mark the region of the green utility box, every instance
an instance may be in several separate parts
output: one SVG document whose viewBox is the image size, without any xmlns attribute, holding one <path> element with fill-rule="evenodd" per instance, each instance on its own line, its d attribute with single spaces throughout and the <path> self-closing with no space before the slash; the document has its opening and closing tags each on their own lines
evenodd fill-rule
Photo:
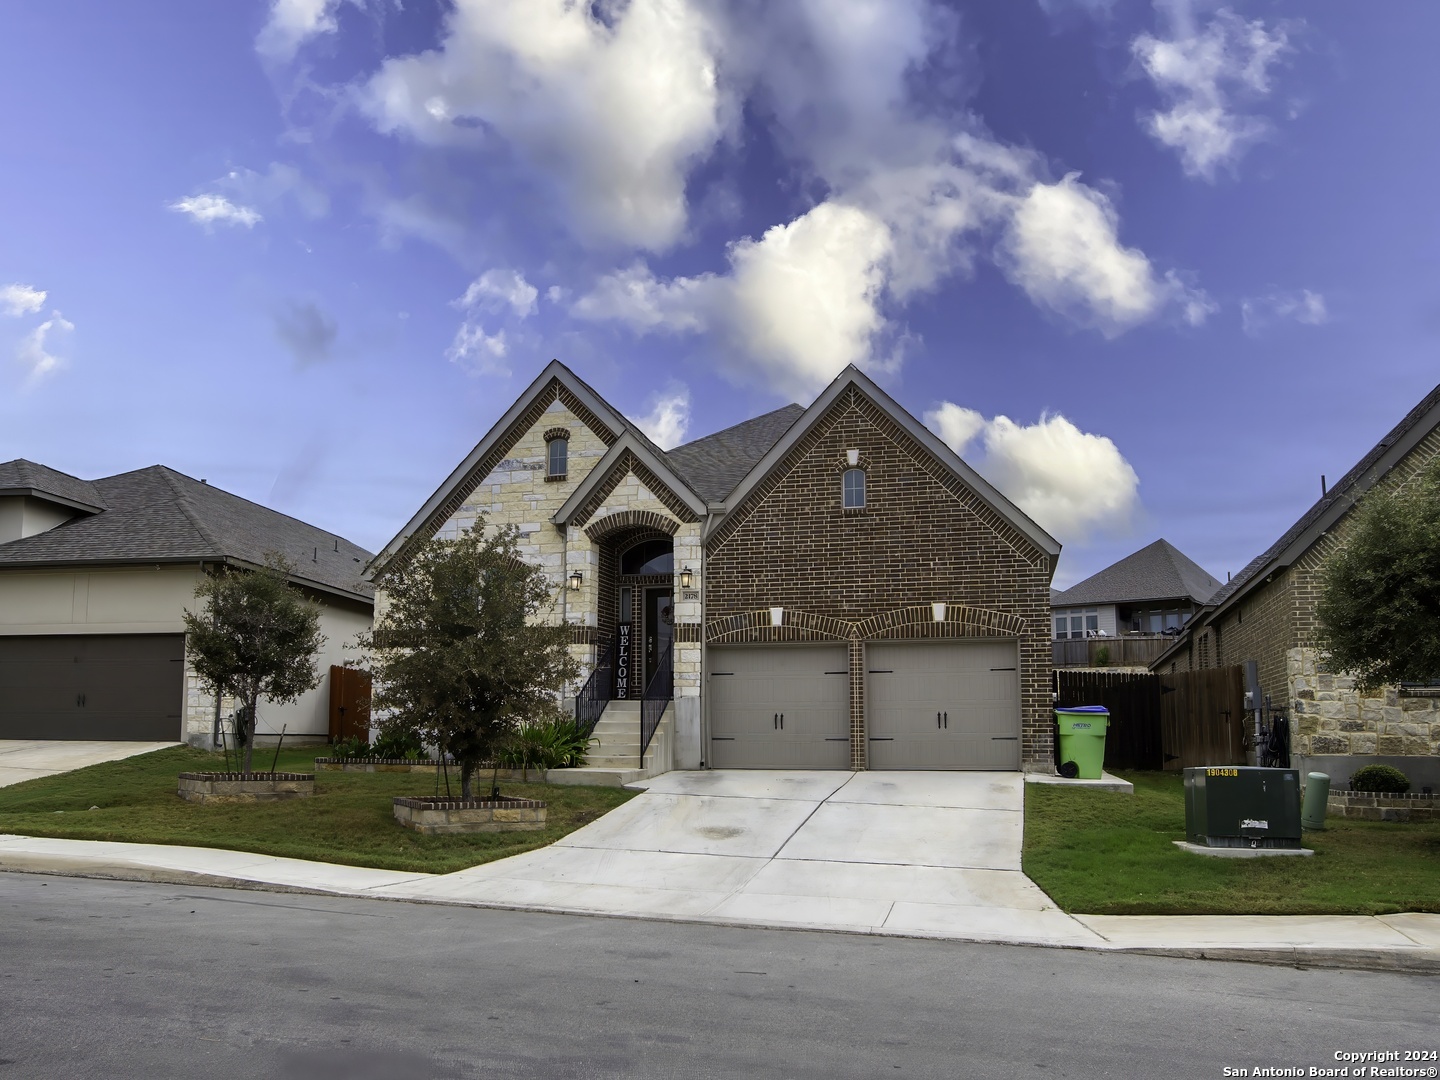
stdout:
<svg viewBox="0 0 1440 1080">
<path fill-rule="evenodd" d="M 1195 844 L 1213 847 L 1267 848 L 1301 848 L 1301 801 L 1298 770 L 1239 766 L 1186 767 L 1184 774 L 1187 840 Z"/>
<path fill-rule="evenodd" d="M 1060 771 L 1062 776 L 1086 779 L 1098 779 L 1102 778 L 1105 750 L 1105 741 L 1109 718 L 1108 710 L 1101 706 L 1082 706 L 1056 711 L 1059 740 Z"/>
</svg>

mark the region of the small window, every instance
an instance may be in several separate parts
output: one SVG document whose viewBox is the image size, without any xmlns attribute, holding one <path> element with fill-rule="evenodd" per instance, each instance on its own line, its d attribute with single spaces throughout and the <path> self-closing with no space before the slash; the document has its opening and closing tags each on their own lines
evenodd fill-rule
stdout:
<svg viewBox="0 0 1440 1080">
<path fill-rule="evenodd" d="M 548 468 L 547 472 L 549 476 L 562 476 L 566 474 L 568 461 L 568 440 L 564 438 L 554 438 L 548 442 Z"/>
<path fill-rule="evenodd" d="M 629 586 L 620 588 L 619 603 L 619 621 L 629 623 L 632 619 L 632 590 Z"/>
<path fill-rule="evenodd" d="M 866 479 L 864 470 L 857 468 L 846 470 L 843 475 L 843 508 L 863 508 L 866 504 L 866 494 L 865 487 Z"/>
<path fill-rule="evenodd" d="M 621 574 L 626 575 L 656 575 L 673 573 L 673 543 L 668 540 L 651 540 L 642 542 L 626 550 L 621 557 Z"/>
<path fill-rule="evenodd" d="M 1057 616 L 1054 621 L 1055 623 L 1055 633 L 1056 639 L 1067 639 L 1067 619 L 1063 616 Z"/>
<path fill-rule="evenodd" d="M 1087 613 L 1085 616 L 1085 629 L 1089 635 L 1098 631 L 1098 613 Z"/>
</svg>

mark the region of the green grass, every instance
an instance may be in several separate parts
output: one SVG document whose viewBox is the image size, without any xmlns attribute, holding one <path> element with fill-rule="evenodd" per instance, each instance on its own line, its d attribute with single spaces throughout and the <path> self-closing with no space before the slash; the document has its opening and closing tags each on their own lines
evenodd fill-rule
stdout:
<svg viewBox="0 0 1440 1080">
<path fill-rule="evenodd" d="M 1440 912 L 1440 823 L 1410 824 L 1370 822 L 1330 817 L 1325 831 L 1304 833 L 1304 845 L 1315 850 L 1314 857 L 1230 859 L 1194 855 L 1175 847 L 1172 841 L 1184 838 L 1183 780 L 1179 773 L 1124 773 L 1135 786 L 1134 796 L 1047 785 L 1026 784 L 1024 871 L 1066 911 L 1090 914 L 1381 914 L 1409 911 Z"/>
<path fill-rule="evenodd" d="M 428 836 L 405 829 L 392 818 L 392 796 L 435 795 L 435 779 L 423 774 L 317 772 L 313 798 L 269 803 L 204 805 L 187 802 L 176 795 L 178 772 L 224 770 L 224 758 L 187 747 L 175 747 L 0 789 L 0 833 L 96 840 L 204 846 L 392 870 L 446 873 L 545 846 L 627 801 L 637 793 L 625 789 L 501 782 L 502 795 L 544 800 L 548 805 L 547 827 L 539 832 Z M 312 771 L 314 756 L 325 753 L 323 746 L 281 751 L 277 767 L 282 771 Z M 257 750 L 255 766 L 269 769 L 272 751 Z M 458 795 L 458 775 L 451 773 L 451 787 Z"/>
</svg>

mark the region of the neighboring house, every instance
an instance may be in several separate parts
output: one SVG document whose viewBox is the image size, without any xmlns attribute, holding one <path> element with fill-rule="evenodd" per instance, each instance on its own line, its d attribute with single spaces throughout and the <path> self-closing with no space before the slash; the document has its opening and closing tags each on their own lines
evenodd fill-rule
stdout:
<svg viewBox="0 0 1440 1080">
<path fill-rule="evenodd" d="M 88 482 L 21 458 L 0 465 L 0 739 L 176 740 L 209 747 L 220 718 L 220 705 L 203 690 L 186 660 L 183 611 L 201 608 L 193 593 L 204 574 L 223 566 L 255 567 L 272 551 L 285 556 L 295 568 L 292 579 L 322 609 L 321 629 L 327 640 L 317 661 L 320 685 L 290 705 L 259 704 L 259 733 L 325 737 L 328 731 L 328 665 L 344 663 L 344 647 L 371 624 L 374 591 L 360 575 L 371 554 L 337 536 L 158 465 Z"/>
<path fill-rule="evenodd" d="M 1158 672 L 1201 669 L 1257 661 L 1261 694 L 1290 716 L 1293 748 L 1300 768 L 1327 772 L 1336 784 L 1345 784 L 1355 768 L 1379 761 L 1400 767 L 1417 784 L 1440 785 L 1440 699 L 1433 688 L 1392 686 L 1362 696 L 1343 672 L 1328 672 L 1318 660 L 1316 645 L 1316 606 L 1323 563 L 1345 535 L 1350 519 L 1348 512 L 1367 491 L 1403 483 L 1440 454 L 1440 389 L 1439 385 L 1281 537 L 1224 586 L 1189 623 L 1181 637 L 1151 665 Z"/>
<path fill-rule="evenodd" d="M 1107 665 L 1146 665 L 1170 643 L 1163 635 L 1177 633 L 1222 584 L 1163 538 L 1158 540 L 1064 591 L 1052 593 L 1051 604 L 1056 666 L 1097 666 L 1096 657 L 1103 648 Z M 1111 638 L 1124 637 L 1124 643 L 1074 644 L 1081 639 Z"/>
<path fill-rule="evenodd" d="M 385 575 L 422 537 L 456 535 L 484 514 L 492 525 L 515 524 L 527 557 L 545 568 L 557 592 L 552 617 L 570 624 L 574 652 L 589 679 L 583 699 L 610 699 L 599 732 L 640 719 L 633 702 L 648 686 L 654 702 L 673 698 L 661 721 L 665 754 L 646 767 L 1052 769 L 1048 590 L 1060 546 L 858 370 L 849 367 L 807 409 L 793 404 L 665 453 L 562 364 L 548 366 L 375 560 L 371 572 L 383 612 Z M 620 755 L 602 741 L 600 758 Z"/>
</svg>

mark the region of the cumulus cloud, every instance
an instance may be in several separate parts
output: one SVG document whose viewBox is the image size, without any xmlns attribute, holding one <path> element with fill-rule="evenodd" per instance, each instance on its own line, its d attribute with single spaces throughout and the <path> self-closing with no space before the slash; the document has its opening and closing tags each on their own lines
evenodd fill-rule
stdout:
<svg viewBox="0 0 1440 1080">
<path fill-rule="evenodd" d="M 75 329 L 74 324 L 63 317 L 59 311 L 52 311 L 51 316 L 23 337 L 16 354 L 17 361 L 25 371 L 26 385 L 33 385 L 63 368 L 67 364 L 63 354 L 63 347 Z"/>
<path fill-rule="evenodd" d="M 293 59 L 300 46 L 309 39 L 321 34 L 336 32 L 338 25 L 335 15 L 340 0 L 272 0 L 267 21 L 256 39 L 256 49 L 263 56 L 274 61 L 287 62 Z"/>
<path fill-rule="evenodd" d="M 180 199 L 170 204 L 169 208 L 184 214 L 207 229 L 216 224 L 234 224 L 251 228 L 263 219 L 260 213 L 254 208 L 234 203 L 223 195 L 212 193 L 204 193 Z"/>
<path fill-rule="evenodd" d="M 40 311 L 48 295 L 46 291 L 37 289 L 27 284 L 13 283 L 0 287 L 0 313 L 13 317 L 18 317 Z"/>
<path fill-rule="evenodd" d="M 1321 326 L 1330 320 L 1324 295 L 1306 289 L 1290 292 L 1273 290 L 1261 296 L 1244 299 L 1241 304 L 1243 330 L 1247 335 L 1258 336 L 1278 322 L 1292 321 L 1309 326 Z"/>
<path fill-rule="evenodd" d="M 503 361 L 509 351 L 504 330 L 488 336 L 483 327 L 478 323 L 466 320 L 458 330 L 445 355 L 449 361 L 461 367 L 473 375 L 508 375 L 511 371 Z"/>
<path fill-rule="evenodd" d="M 1241 110 L 1270 93 L 1270 69 L 1290 47 L 1286 25 L 1267 27 L 1263 20 L 1247 20 L 1222 7 L 1202 26 L 1197 22 L 1189 0 L 1173 0 L 1158 6 L 1169 26 L 1164 37 L 1143 32 L 1132 41 L 1131 52 L 1168 107 L 1145 114 L 1141 121 L 1153 139 L 1177 152 L 1187 175 L 1213 181 L 1218 170 L 1233 166 L 1251 145 L 1265 137 L 1271 128 L 1264 118 Z"/>
<path fill-rule="evenodd" d="M 663 450 L 668 450 L 683 442 L 689 426 L 691 398 L 687 387 L 677 386 L 653 397 L 651 411 L 643 417 L 635 418 L 635 422 L 647 436 Z"/>
<path fill-rule="evenodd" d="M 965 457 L 966 447 L 978 440 L 981 456 L 969 462 L 1032 519 L 1063 542 L 1079 542 L 1098 529 L 1108 531 L 1125 527 L 1138 505 L 1139 477 L 1109 437 L 1083 432 L 1061 414 L 1044 413 L 1034 425 L 1020 424 L 1003 415 L 987 420 L 982 414 L 947 401 L 924 414 L 925 423 L 957 453 Z"/>
<path fill-rule="evenodd" d="M 701 5 L 690 0 L 632 0 L 627 4 L 578 4 L 568 0 L 460 0 L 447 17 L 444 39 L 436 50 L 387 60 L 362 91 L 362 106 L 381 132 L 407 135 L 429 145 L 481 145 L 498 136 L 560 191 L 575 230 L 589 241 L 660 250 L 680 239 L 686 223 L 686 173 L 714 147 L 724 128 L 713 29 Z"/>
<path fill-rule="evenodd" d="M 291 303 L 273 315 L 274 329 L 277 337 L 293 355 L 300 367 L 328 361 L 333 356 L 333 347 L 338 335 L 338 326 L 334 319 L 314 302 Z"/>
<path fill-rule="evenodd" d="M 517 270 L 496 268 L 486 271 L 470 283 L 463 296 L 453 302 L 455 306 L 465 310 L 481 307 L 496 309 L 509 308 L 517 318 L 525 319 L 537 311 L 538 290 Z"/>
</svg>

